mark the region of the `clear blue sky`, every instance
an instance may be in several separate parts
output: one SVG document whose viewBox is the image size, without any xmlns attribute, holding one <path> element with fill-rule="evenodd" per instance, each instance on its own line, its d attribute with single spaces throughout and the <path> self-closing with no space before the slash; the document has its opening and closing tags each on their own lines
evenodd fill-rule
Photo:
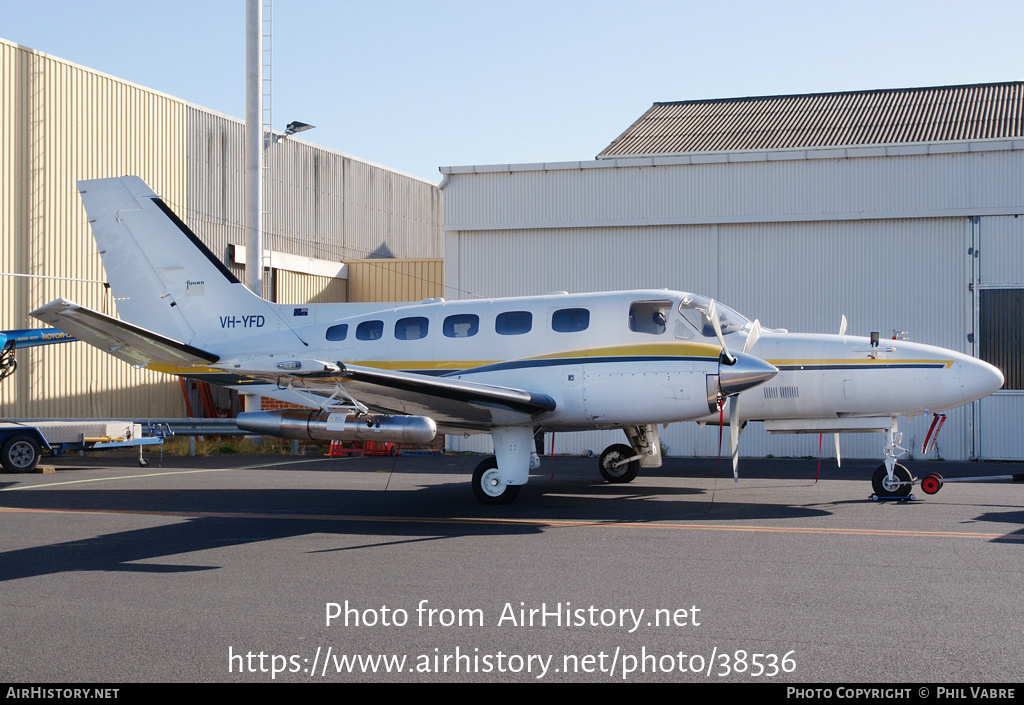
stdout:
<svg viewBox="0 0 1024 705">
<path fill-rule="evenodd" d="M 482 0 L 452 2 L 275 0 L 273 10 L 273 117 L 276 130 L 295 119 L 318 126 L 303 136 L 308 141 L 435 181 L 440 166 L 591 159 L 654 102 L 713 98 L 1022 80 L 1024 5 L 1020 0 L 807 2 L 673 2 L 666 0 L 521 0 L 501 3 Z M 1 0 L 0 37 L 242 119 L 245 112 L 245 0 L 146 2 L 122 0 Z"/>
</svg>

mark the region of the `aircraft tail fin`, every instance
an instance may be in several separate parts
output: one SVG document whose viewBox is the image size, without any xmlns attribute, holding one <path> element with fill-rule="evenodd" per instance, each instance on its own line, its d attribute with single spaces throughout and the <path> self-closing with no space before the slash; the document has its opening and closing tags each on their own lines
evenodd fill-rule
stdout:
<svg viewBox="0 0 1024 705">
<path fill-rule="evenodd" d="M 277 314 L 274 306 L 247 289 L 164 202 L 138 176 L 79 181 L 78 187 L 121 319 L 169 338 L 200 347 L 211 342 L 285 329 L 286 325 Z"/>
</svg>

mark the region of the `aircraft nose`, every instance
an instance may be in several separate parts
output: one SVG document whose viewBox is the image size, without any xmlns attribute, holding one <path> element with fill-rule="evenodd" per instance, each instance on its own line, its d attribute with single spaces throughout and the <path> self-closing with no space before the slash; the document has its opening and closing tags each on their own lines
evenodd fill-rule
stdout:
<svg viewBox="0 0 1024 705">
<path fill-rule="evenodd" d="M 724 358 L 720 359 L 719 370 L 719 384 L 722 394 L 726 396 L 732 395 L 758 385 L 774 377 L 778 372 L 777 368 L 762 359 L 743 353 L 733 353 L 736 360 L 734 364 L 728 365 Z"/>
<path fill-rule="evenodd" d="M 975 358 L 969 358 L 960 362 L 960 379 L 962 392 L 965 403 L 974 401 L 990 394 L 1001 388 L 1004 382 L 1004 377 L 1001 371 L 993 365 Z"/>
</svg>

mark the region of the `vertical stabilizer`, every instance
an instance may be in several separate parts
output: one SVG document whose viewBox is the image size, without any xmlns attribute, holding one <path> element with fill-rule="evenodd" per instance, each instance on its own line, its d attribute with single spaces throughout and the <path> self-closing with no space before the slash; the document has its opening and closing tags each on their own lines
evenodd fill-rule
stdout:
<svg viewBox="0 0 1024 705">
<path fill-rule="evenodd" d="M 231 338 L 240 339 L 285 328 L 273 306 L 247 289 L 158 196 L 137 176 L 114 178 L 78 182 L 78 186 L 115 300 L 119 316 L 124 320 L 173 339 L 199 346 Z"/>
</svg>

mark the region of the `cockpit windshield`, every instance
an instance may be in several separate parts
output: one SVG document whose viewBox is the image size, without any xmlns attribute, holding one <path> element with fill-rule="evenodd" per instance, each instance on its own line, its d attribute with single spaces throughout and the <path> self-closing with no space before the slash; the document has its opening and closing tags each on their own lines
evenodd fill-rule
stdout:
<svg viewBox="0 0 1024 705">
<path fill-rule="evenodd" d="M 690 294 L 686 294 L 681 301 L 678 308 L 681 315 L 703 336 L 709 338 L 715 338 L 716 336 L 713 325 L 707 313 L 711 300 L 702 296 Z M 715 306 L 723 336 L 743 330 L 751 325 L 749 320 L 730 308 L 716 301 Z"/>
</svg>

